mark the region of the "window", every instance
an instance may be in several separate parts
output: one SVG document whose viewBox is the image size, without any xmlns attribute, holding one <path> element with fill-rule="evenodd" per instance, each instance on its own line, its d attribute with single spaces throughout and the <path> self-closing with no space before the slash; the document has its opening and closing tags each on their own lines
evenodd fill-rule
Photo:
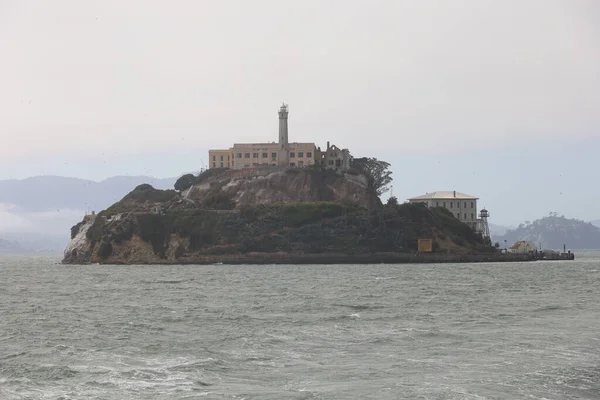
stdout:
<svg viewBox="0 0 600 400">
<path fill-rule="evenodd" d="M 453 202 L 450 202 L 450 208 L 453 208 Z"/>
<path fill-rule="evenodd" d="M 258 158 L 258 153 L 253 153 L 253 158 Z"/>
<path fill-rule="evenodd" d="M 439 202 L 436 202 L 436 207 L 439 207 Z"/>
<path fill-rule="evenodd" d="M 446 202 L 443 202 L 443 207 L 446 208 Z"/>
<path fill-rule="evenodd" d="M 212 158 L 214 162 L 215 160 L 216 162 L 216 157 L 214 154 Z"/>
<path fill-rule="evenodd" d="M 224 166 L 223 162 L 221 162 L 220 165 L 221 168 L 225 167 Z"/>
<path fill-rule="evenodd" d="M 304 164 L 304 162 L 302 161 L 298 161 L 298 166 L 303 166 Z"/>
<path fill-rule="evenodd" d="M 465 212 L 464 214 L 464 218 L 466 221 L 467 217 L 467 215 Z"/>
<path fill-rule="evenodd" d="M 242 158 L 242 153 L 237 153 L 237 158 Z"/>
<path fill-rule="evenodd" d="M 216 166 L 216 162 L 213 162 L 213 168 L 217 167 Z"/>
<path fill-rule="evenodd" d="M 224 161 L 224 157 L 222 154 L 220 157 L 220 161 Z"/>
<path fill-rule="evenodd" d="M 474 202 L 471 202 L 471 208 L 474 208 Z"/>
<path fill-rule="evenodd" d="M 338 160 L 335 160 L 336 167 L 340 167 L 341 165 L 341 160 L 337 159 Z"/>
<path fill-rule="evenodd" d="M 474 220 L 474 213 L 471 213 L 471 220 Z"/>
<path fill-rule="evenodd" d="M 268 158 L 268 153 L 262 153 L 262 158 Z"/>
<path fill-rule="evenodd" d="M 245 153 L 244 157 L 245 155 L 245 158 L 250 158 L 250 153 Z"/>
<path fill-rule="evenodd" d="M 304 157 L 304 153 L 302 152 L 298 152 L 298 158 L 303 158 Z"/>
<path fill-rule="evenodd" d="M 276 159 L 277 157 L 277 153 L 273 152 L 271 156 L 272 156 L 272 159 Z"/>
<path fill-rule="evenodd" d="M 289 152 L 290 158 L 295 158 L 295 153 L 294 152 L 290 152 L 290 154 Z"/>
<path fill-rule="evenodd" d="M 295 167 L 295 163 L 290 163 L 291 168 L 292 167 Z"/>
<path fill-rule="evenodd" d="M 227 161 L 230 161 L 230 155 L 227 156 Z"/>
<path fill-rule="evenodd" d="M 457 213 L 457 218 L 460 219 L 460 213 Z"/>
<path fill-rule="evenodd" d="M 464 202 L 464 208 L 467 208 L 467 202 Z"/>
<path fill-rule="evenodd" d="M 329 160 L 328 163 L 330 165 L 334 165 L 334 161 L 333 160 Z"/>
<path fill-rule="evenodd" d="M 307 152 L 306 155 L 307 158 L 312 158 L 312 152 Z"/>
</svg>

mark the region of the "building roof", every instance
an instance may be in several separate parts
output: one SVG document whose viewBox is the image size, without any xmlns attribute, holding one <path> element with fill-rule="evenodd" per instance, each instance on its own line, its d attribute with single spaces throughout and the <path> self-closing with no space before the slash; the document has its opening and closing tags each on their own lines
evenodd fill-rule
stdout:
<svg viewBox="0 0 600 400">
<path fill-rule="evenodd" d="M 455 191 L 436 191 L 419 196 L 408 199 L 411 200 L 427 200 L 448 199 L 460 199 L 477 200 L 477 197 Z"/>
</svg>

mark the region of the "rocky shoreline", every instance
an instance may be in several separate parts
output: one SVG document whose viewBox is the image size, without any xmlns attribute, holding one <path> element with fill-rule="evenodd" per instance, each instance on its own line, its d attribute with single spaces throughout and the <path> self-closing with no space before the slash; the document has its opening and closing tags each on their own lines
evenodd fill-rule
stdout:
<svg viewBox="0 0 600 400">
<path fill-rule="evenodd" d="M 483 254 L 457 254 L 453 255 L 443 254 L 418 254 L 396 253 L 380 253 L 353 255 L 341 254 L 296 254 L 274 253 L 250 253 L 246 254 L 214 255 L 199 256 L 174 260 L 158 260 L 150 262 L 142 262 L 138 264 L 153 265 L 208 265 L 217 264 L 250 265 L 281 264 L 291 265 L 324 264 L 328 265 L 335 264 L 418 264 L 441 263 L 478 263 L 501 262 L 525 262 L 537 260 L 534 256 L 526 254 L 503 254 L 499 253 Z M 123 265 L 130 264 L 111 261 L 104 264 Z M 81 264 L 68 262 L 65 264 Z"/>
</svg>

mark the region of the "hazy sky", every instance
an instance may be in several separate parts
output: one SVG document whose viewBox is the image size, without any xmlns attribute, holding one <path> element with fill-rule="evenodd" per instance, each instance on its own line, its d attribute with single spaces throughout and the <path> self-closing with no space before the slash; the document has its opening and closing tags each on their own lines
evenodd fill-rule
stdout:
<svg viewBox="0 0 600 400">
<path fill-rule="evenodd" d="M 150 174 L 161 178 L 200 169 L 211 147 L 229 147 L 233 142 L 277 140 L 277 108 L 282 101 L 290 103 L 290 140 L 314 141 L 323 146 L 328 139 L 358 156 L 367 155 L 385 159 L 394 164 L 395 190 L 402 198 L 437 190 L 460 190 L 490 201 L 505 222 L 516 223 L 555 211 L 582 218 L 600 218 L 600 202 L 590 200 L 597 195 L 600 137 L 600 0 L 426 0 L 178 1 L 52 1 L 0 0 L 0 179 L 52 174 L 98 179 L 118 174 Z M 577 189 L 554 194 L 556 179 L 567 179 Z M 523 204 L 500 199 L 512 193 L 512 198 L 523 196 Z"/>
</svg>

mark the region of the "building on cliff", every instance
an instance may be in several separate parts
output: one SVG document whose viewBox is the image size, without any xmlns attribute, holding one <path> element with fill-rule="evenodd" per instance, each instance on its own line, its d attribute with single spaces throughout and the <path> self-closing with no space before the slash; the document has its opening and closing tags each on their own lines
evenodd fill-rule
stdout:
<svg viewBox="0 0 600 400">
<path fill-rule="evenodd" d="M 478 198 L 473 196 L 455 191 L 438 191 L 407 199 L 411 203 L 423 203 L 430 207 L 442 207 L 448 210 L 462 222 L 468 225 L 474 230 L 478 232 L 483 232 L 482 225 L 483 221 L 478 218 L 477 205 Z"/>
<path fill-rule="evenodd" d="M 308 143 L 289 142 L 288 127 L 289 106 L 285 103 L 278 109 L 279 121 L 279 129 L 278 142 L 264 143 L 235 143 L 230 149 L 221 149 L 209 150 L 209 168 L 244 169 L 264 165 L 299 167 L 314 165 L 323 165 L 327 168 L 344 172 L 350 167 L 350 154 L 348 149 L 341 149 L 327 142 L 327 148 L 324 152 L 312 142 Z"/>
</svg>

